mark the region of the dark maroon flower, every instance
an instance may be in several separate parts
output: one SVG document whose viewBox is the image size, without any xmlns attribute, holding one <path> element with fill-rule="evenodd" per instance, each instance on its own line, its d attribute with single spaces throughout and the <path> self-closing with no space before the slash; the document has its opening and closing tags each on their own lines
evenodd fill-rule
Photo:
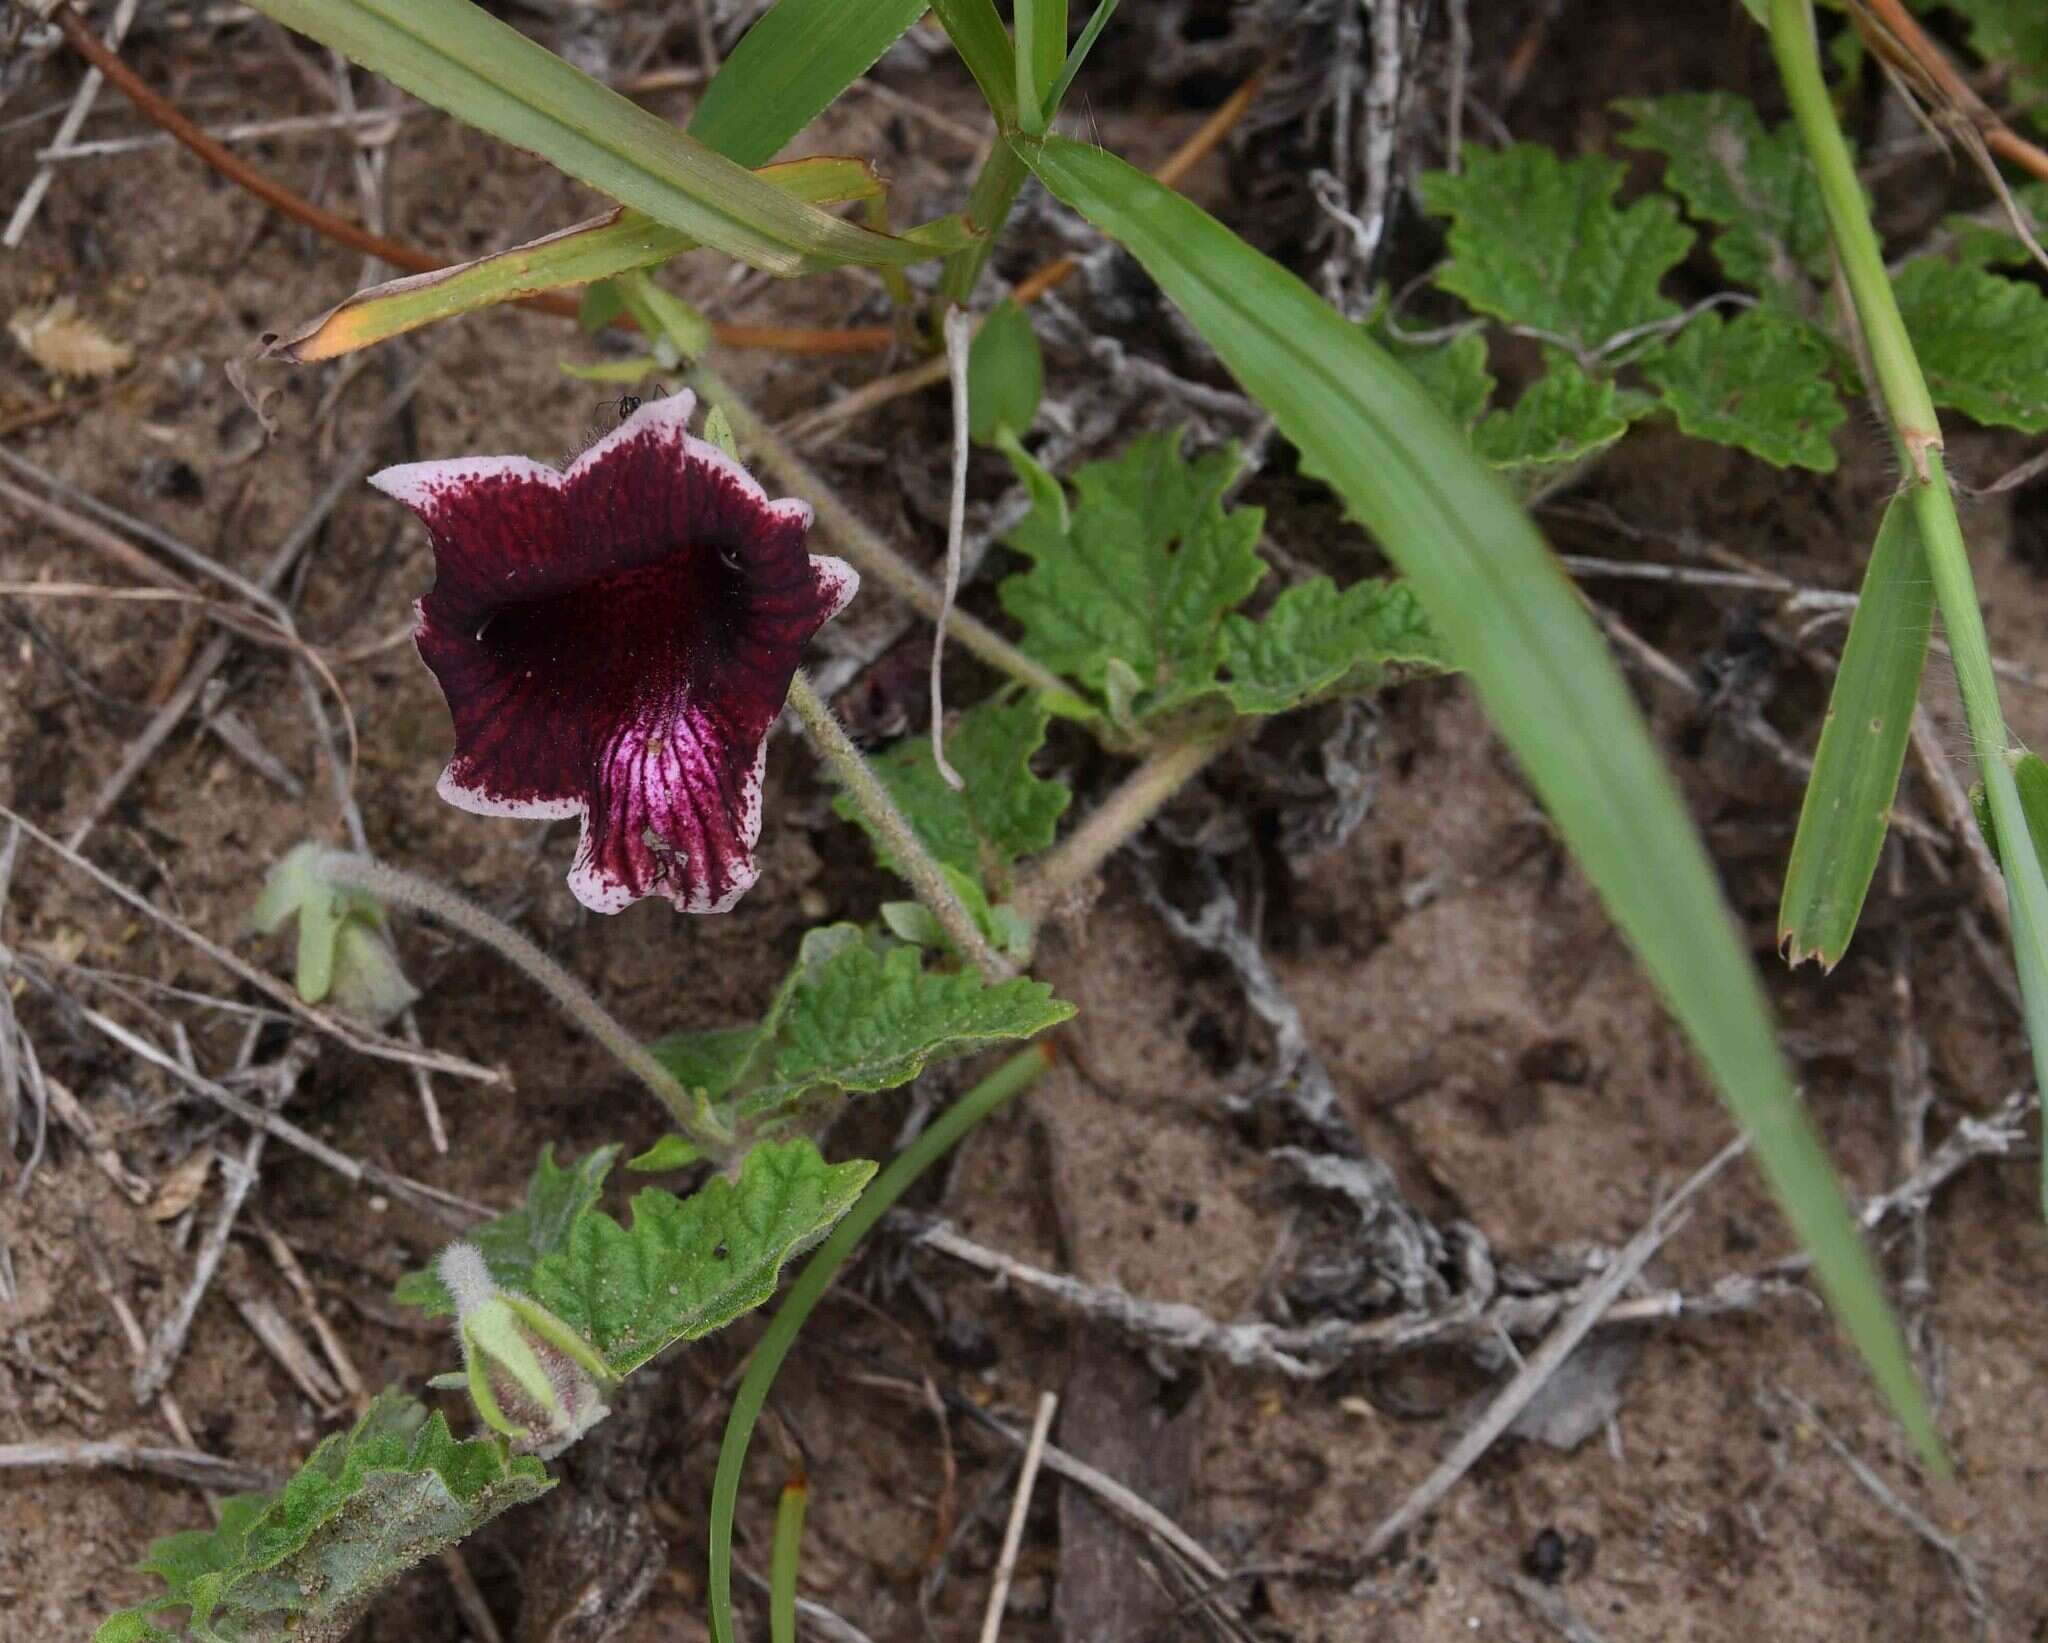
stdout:
<svg viewBox="0 0 2048 1643">
<path fill-rule="evenodd" d="M 609 913 L 658 890 L 686 912 L 726 911 L 755 880 L 766 735 L 782 707 L 803 646 L 854 595 L 859 577 L 843 561 L 804 552 L 812 509 L 800 500 L 771 500 L 735 460 L 685 431 L 695 398 L 688 391 L 645 404 L 562 472 L 521 457 L 469 457 L 388 467 L 370 481 L 414 510 L 429 527 L 438 570 L 433 588 L 418 604 L 417 648 L 445 692 L 457 743 L 438 790 L 450 803 L 482 815 L 582 819 L 581 842 L 568 884 L 585 906 Z"/>
</svg>

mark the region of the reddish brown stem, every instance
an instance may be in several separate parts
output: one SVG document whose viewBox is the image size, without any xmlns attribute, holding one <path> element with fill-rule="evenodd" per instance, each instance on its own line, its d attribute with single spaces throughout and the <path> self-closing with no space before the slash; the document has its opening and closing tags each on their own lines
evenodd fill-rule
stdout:
<svg viewBox="0 0 2048 1643">
<path fill-rule="evenodd" d="M 110 47 L 94 35 L 75 9 L 68 4 L 57 7 L 53 18 L 74 50 L 96 68 L 146 116 L 226 178 L 288 216 L 333 241 L 364 252 L 410 273 L 432 272 L 448 265 L 434 255 L 375 233 L 355 221 L 323 209 L 248 164 L 189 120 L 180 110 L 141 80 Z M 884 352 L 897 340 L 889 327 L 818 329 L 721 324 L 715 327 L 716 340 L 724 346 L 763 348 L 802 354 L 844 354 Z M 564 292 L 545 292 L 522 300 L 549 313 L 574 318 L 580 306 L 576 298 Z"/>
<path fill-rule="evenodd" d="M 1977 127 L 1990 151 L 2048 181 L 2048 152 L 2015 132 L 1980 98 L 1899 0 L 1863 0 L 1863 4 L 1909 61 L 1949 103 L 1952 109 Z M 1882 52 L 1885 42 L 1873 39 L 1871 43 Z"/>
</svg>

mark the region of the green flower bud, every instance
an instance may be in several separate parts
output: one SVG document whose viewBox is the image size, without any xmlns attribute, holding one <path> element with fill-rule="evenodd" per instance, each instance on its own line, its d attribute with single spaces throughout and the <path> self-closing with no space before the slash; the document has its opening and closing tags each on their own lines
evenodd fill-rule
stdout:
<svg viewBox="0 0 2048 1643">
<path fill-rule="evenodd" d="M 387 932 L 382 908 L 365 892 L 331 883 L 320 873 L 321 846 L 305 842 L 287 853 L 272 869 L 250 919 L 255 929 L 272 934 L 291 916 L 299 919 L 295 979 L 300 996 L 310 1004 L 327 1000 L 344 1013 L 380 1026 L 414 1002 L 419 995 L 404 975 Z"/>
<path fill-rule="evenodd" d="M 570 1446 L 609 1412 L 599 1390 L 618 1377 L 580 1334 L 539 1303 L 496 1285 L 480 1251 L 472 1244 L 458 1242 L 441 1252 L 436 1270 L 457 1304 L 457 1334 L 465 1357 L 462 1381 L 486 1424 L 511 1439 L 516 1450 L 548 1458 Z"/>
</svg>

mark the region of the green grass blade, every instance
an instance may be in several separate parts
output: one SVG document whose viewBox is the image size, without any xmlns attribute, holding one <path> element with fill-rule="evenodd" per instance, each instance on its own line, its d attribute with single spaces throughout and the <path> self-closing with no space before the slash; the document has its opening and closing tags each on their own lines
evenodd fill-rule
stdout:
<svg viewBox="0 0 2048 1643">
<path fill-rule="evenodd" d="M 1119 0 L 1098 0 L 1097 6 L 1059 72 L 1046 101 L 1048 116 L 1057 113 L 1074 78 L 1086 60 L 1095 43 L 1115 12 Z"/>
<path fill-rule="evenodd" d="M 689 134 L 742 166 L 761 166 L 860 77 L 924 14 L 929 0 L 778 0 L 740 41 L 710 82 L 688 125 Z"/>
<path fill-rule="evenodd" d="M 1934 593 L 1914 512 L 1904 492 L 1886 507 L 1837 674 L 1786 875 L 1779 920 L 1779 946 L 1792 965 L 1812 957 L 1831 970 L 1850 942 L 1880 855 L 1902 769 L 1931 630 Z"/>
<path fill-rule="evenodd" d="M 1760 987 L 1701 846 L 1631 696 L 1579 600 L 1506 488 L 1477 462 L 1465 438 L 1390 356 L 1292 276 L 1182 197 L 1101 150 L 1050 138 L 1017 146 L 1048 189 L 1131 250 L 1313 467 L 1329 477 L 1408 578 L 1617 921 L 1656 980 L 1743 1126 L 1842 1323 L 1921 1450 L 1939 1464 L 1940 1446 L 1906 1348 L 1827 1159 L 1793 1088 Z"/>
<path fill-rule="evenodd" d="M 800 1475 L 785 1485 L 778 1506 L 771 1556 L 770 1579 L 770 1643 L 796 1643 L 796 1587 L 809 1486 Z"/>
<path fill-rule="evenodd" d="M 806 1320 L 863 1238 L 923 1172 L 944 1155 L 974 1126 L 1035 1081 L 1052 1063 L 1042 1043 L 1013 1055 L 931 1124 L 877 1176 L 804 1267 L 756 1346 L 734 1398 L 717 1463 L 710 1508 L 708 1601 L 713 1643 L 733 1643 L 731 1600 L 731 1560 L 734 1519 L 742 1470 L 751 1435 L 780 1367 Z"/>
<path fill-rule="evenodd" d="M 331 359 L 440 320 L 569 285 L 584 285 L 661 263 L 697 243 L 637 211 L 621 207 L 602 217 L 475 261 L 367 287 L 327 313 L 269 341 L 266 355 L 302 364 Z M 825 157 L 762 167 L 757 174 L 795 197 L 817 203 L 874 197 L 883 186 L 869 165 L 859 160 Z"/>
<path fill-rule="evenodd" d="M 1901 310 L 1851 154 L 1840 130 L 1821 67 L 1810 0 L 1769 0 L 1770 41 L 1799 132 L 1814 166 L 1840 270 L 1849 287 L 1872 366 L 1908 475 L 1905 488 L 1913 507 L 1986 797 L 2006 850 L 2003 860 L 2016 963 L 2036 1083 L 2048 1092 L 2048 878 L 2034 849 L 2007 756 L 2011 741 L 2004 722 L 1987 634 L 1943 456 L 1942 435 L 1927 381 Z M 2042 1210 L 2048 1215 L 2048 1149 L 2043 1149 Z"/>
<path fill-rule="evenodd" d="M 1017 94 L 1018 70 L 1012 41 L 990 0 L 933 0 L 932 7 L 1001 126 L 1014 126 L 1018 116 Z"/>
<path fill-rule="evenodd" d="M 1046 128 L 1051 88 L 1059 77 L 1066 51 L 1067 0 L 1014 0 L 1015 50 L 1019 129 L 1026 134 L 1042 134 Z"/>
<path fill-rule="evenodd" d="M 259 9 L 477 128 L 550 161 L 557 168 L 705 246 L 776 274 L 791 275 L 847 264 L 896 267 L 933 254 L 929 245 L 872 231 L 801 202 L 584 73 L 468 0 L 260 0 Z"/>
</svg>

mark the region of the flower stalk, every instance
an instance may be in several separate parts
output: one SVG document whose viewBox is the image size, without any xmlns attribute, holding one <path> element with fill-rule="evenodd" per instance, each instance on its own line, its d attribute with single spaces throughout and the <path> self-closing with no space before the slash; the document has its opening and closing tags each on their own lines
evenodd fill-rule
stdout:
<svg viewBox="0 0 2048 1643">
<path fill-rule="evenodd" d="M 888 848 L 889 853 L 925 907 L 930 911 L 957 952 L 991 983 L 1007 979 L 1014 971 L 1009 962 L 992 948 L 972 914 L 842 726 L 833 710 L 819 695 L 801 669 L 792 680 L 788 702 L 798 716 L 815 751 Z"/>
<path fill-rule="evenodd" d="M 333 884 L 366 892 L 381 902 L 402 905 L 435 918 L 488 947 L 550 995 L 560 1009 L 636 1077 L 663 1105 L 684 1135 L 711 1159 L 723 1164 L 735 1154 L 735 1136 L 661 1064 L 648 1048 L 601 1005 L 587 986 L 548 955 L 528 937 L 466 897 L 440 884 L 365 855 L 324 849 L 315 864 L 320 875 Z"/>
<path fill-rule="evenodd" d="M 1045 917 L 1060 897 L 1095 873 L 1113 854 L 1141 830 L 1164 805 L 1232 741 L 1231 729 L 1208 726 L 1188 732 L 1153 751 L 1072 833 L 1038 860 L 1013 899 L 1012 906 L 1033 928 Z"/>
<path fill-rule="evenodd" d="M 685 379 L 707 404 L 723 409 L 740 443 L 783 490 L 809 501 L 821 532 L 863 577 L 870 577 L 935 623 L 944 609 L 943 590 L 906 561 L 852 510 L 766 421 L 716 373 L 699 363 Z M 953 612 L 947 625 L 950 636 L 987 664 L 1084 716 L 1090 712 L 1062 679 L 985 624 L 963 612 Z"/>
</svg>

